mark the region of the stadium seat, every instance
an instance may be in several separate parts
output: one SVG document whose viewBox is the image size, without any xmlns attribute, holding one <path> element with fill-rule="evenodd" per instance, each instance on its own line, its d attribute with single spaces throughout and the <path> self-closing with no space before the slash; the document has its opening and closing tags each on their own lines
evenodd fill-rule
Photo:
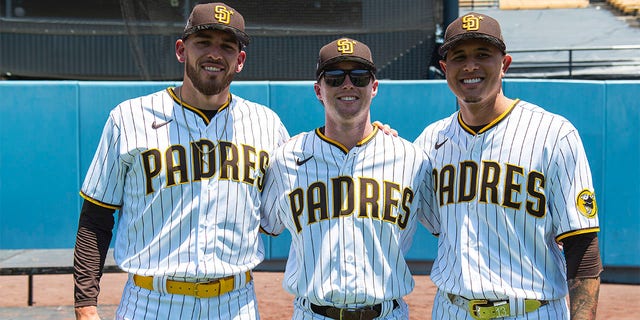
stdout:
<svg viewBox="0 0 640 320">
<path fill-rule="evenodd" d="M 628 15 L 636 15 L 640 14 L 640 0 L 608 0 L 607 3 L 608 3 L 614 8 L 618 10 L 622 13 Z"/>
</svg>

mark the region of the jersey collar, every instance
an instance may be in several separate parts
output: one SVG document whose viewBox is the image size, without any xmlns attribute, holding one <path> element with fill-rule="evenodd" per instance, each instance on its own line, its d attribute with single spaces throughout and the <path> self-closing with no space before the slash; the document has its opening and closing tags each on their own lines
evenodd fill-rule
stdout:
<svg viewBox="0 0 640 320">
<path fill-rule="evenodd" d="M 171 87 L 166 89 L 168 93 L 176 103 L 189 110 L 197 114 L 208 124 L 210 120 L 200 109 L 182 101 L 175 93 L 174 88 Z M 231 104 L 232 98 L 231 92 L 229 94 L 228 99 L 218 110 L 216 114 L 218 114 L 225 109 Z"/>
<path fill-rule="evenodd" d="M 328 137 L 324 133 L 324 127 L 320 127 L 315 130 L 316 135 L 322 140 L 327 142 L 339 148 L 346 154 L 349 152 L 349 149 L 339 142 Z M 356 147 L 359 147 L 371 141 L 376 134 L 379 130 L 378 126 L 373 126 L 373 130 L 368 136 L 361 140 L 356 144 Z"/>
<path fill-rule="evenodd" d="M 487 131 L 495 126 L 503 120 L 512 112 L 515 107 L 520 101 L 520 99 L 515 99 L 511 106 L 495 119 L 489 123 L 477 132 L 471 129 L 468 125 L 464 123 L 460 112 L 458 112 L 458 121 L 461 127 L 467 132 L 473 135 L 481 134 Z"/>
</svg>

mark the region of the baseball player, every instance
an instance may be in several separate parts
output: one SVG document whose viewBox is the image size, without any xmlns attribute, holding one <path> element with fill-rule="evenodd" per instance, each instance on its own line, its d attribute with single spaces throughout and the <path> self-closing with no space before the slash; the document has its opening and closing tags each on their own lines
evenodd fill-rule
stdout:
<svg viewBox="0 0 640 320">
<path fill-rule="evenodd" d="M 568 120 L 528 102 L 509 98 L 502 93 L 501 81 L 512 60 L 506 49 L 498 21 L 484 14 L 470 13 L 457 19 L 447 27 L 440 53 L 443 58 L 440 63 L 449 87 L 458 99 L 459 111 L 428 126 L 414 142 L 426 150 L 433 162 L 433 182 L 439 209 L 438 252 L 430 277 L 438 288 L 433 309 L 432 319 L 570 319 L 595 319 L 599 286 L 599 275 L 602 270 L 598 246 L 598 209 L 589 165 L 578 131 Z M 570 312 L 565 299 L 568 291 L 570 298 Z"/>
<path fill-rule="evenodd" d="M 259 235 L 259 191 L 264 183 L 257 175 L 265 171 L 269 160 L 269 152 L 289 138 L 287 131 L 276 114 L 266 107 L 231 94 L 229 86 L 235 74 L 242 70 L 246 56 L 244 48 L 249 42 L 242 15 L 224 3 L 197 4 L 193 9 L 181 39 L 176 41 L 175 51 L 178 61 L 184 64 L 185 74 L 182 86 L 121 102 L 109 115 L 100 142 L 81 189 L 84 202 L 80 218 L 75 255 L 75 304 L 77 319 L 98 318 L 96 309 L 101 271 L 114 224 L 113 211 L 119 210 L 117 236 L 115 242 L 115 258 L 120 268 L 130 274 L 115 317 L 122 319 L 259 319 L 251 271 L 264 257 Z"/>
<path fill-rule="evenodd" d="M 377 95 L 378 82 L 375 78 L 376 71 L 369 48 L 362 42 L 343 37 L 326 45 L 320 50 L 314 89 L 325 110 L 325 126 L 297 136 L 273 152 L 262 192 L 262 231 L 275 235 L 287 228 L 293 237 L 286 267 L 283 285 L 287 291 L 295 295 L 293 319 L 408 319 L 408 308 L 402 298 L 413 290 L 414 282 L 404 257 L 411 244 L 418 221 L 435 230 L 429 219 L 429 204 L 434 201 L 428 161 L 424 152 L 409 142 L 397 137 L 383 134 L 370 123 L 370 106 L 372 98 Z"/>
</svg>

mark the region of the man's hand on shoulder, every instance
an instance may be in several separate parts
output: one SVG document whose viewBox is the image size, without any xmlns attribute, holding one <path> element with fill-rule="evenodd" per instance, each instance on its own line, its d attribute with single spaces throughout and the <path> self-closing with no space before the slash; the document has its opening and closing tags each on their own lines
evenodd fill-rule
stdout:
<svg viewBox="0 0 640 320">
<path fill-rule="evenodd" d="M 95 306 L 87 306 L 83 307 L 76 307 L 75 310 L 75 315 L 77 320 L 100 320 L 100 318 L 97 311 L 97 307 Z"/>
<path fill-rule="evenodd" d="M 392 128 L 387 124 L 383 124 L 379 121 L 377 121 L 377 120 L 373 122 L 373 125 L 377 127 L 381 130 L 386 134 L 389 135 L 389 134 L 396 137 L 398 136 L 398 131 Z"/>
</svg>

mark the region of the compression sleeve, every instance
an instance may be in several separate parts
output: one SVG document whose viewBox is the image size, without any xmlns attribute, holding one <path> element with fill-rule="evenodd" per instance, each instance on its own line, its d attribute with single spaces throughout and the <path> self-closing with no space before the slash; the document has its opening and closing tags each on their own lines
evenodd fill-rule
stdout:
<svg viewBox="0 0 640 320">
<path fill-rule="evenodd" d="M 81 210 L 74 254 L 74 307 L 97 306 L 97 300 L 100 288 L 99 284 L 108 249 L 112 236 L 112 230 L 114 226 L 114 214 L 115 210 L 102 207 L 85 200 Z"/>
<path fill-rule="evenodd" d="M 567 266 L 567 279 L 588 278 L 597 278 L 603 270 L 600 254 L 597 233 L 593 232 L 589 233 L 572 236 L 562 240 Z"/>
</svg>

